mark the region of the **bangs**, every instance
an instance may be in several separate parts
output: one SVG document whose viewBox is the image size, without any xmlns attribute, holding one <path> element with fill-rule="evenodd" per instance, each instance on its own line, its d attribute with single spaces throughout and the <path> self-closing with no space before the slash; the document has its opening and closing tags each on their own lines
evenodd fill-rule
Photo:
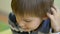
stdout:
<svg viewBox="0 0 60 34">
<path fill-rule="evenodd" d="M 35 17 L 33 16 L 37 17 L 41 17 L 46 16 L 46 10 L 41 9 L 39 8 L 40 9 L 37 8 L 33 9 L 31 11 L 31 9 L 20 11 L 22 10 L 17 10 L 19 11 L 15 14 L 19 14 L 21 16 L 30 16 Z"/>
</svg>

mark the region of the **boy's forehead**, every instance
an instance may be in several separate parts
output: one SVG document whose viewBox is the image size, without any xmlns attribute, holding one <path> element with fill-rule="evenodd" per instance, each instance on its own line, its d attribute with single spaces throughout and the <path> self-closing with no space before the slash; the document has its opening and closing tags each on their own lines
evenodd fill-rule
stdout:
<svg viewBox="0 0 60 34">
<path fill-rule="evenodd" d="M 28 15 L 20 16 L 22 15 L 17 15 L 16 18 L 21 19 L 26 18 L 24 19 L 28 18 L 26 19 L 35 18 L 41 18 L 36 16 L 32 15 L 34 16 Z"/>
</svg>

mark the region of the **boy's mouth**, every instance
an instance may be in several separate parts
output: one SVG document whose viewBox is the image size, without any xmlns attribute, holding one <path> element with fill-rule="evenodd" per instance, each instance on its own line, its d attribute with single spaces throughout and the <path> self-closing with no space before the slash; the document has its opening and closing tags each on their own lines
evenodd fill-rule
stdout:
<svg viewBox="0 0 60 34">
<path fill-rule="evenodd" d="M 25 30 L 30 29 L 28 28 L 21 28 Z"/>
<path fill-rule="evenodd" d="M 19 28 L 26 30 L 26 29 L 30 29 L 31 28 L 25 27 L 20 27 L 19 25 Z"/>
</svg>

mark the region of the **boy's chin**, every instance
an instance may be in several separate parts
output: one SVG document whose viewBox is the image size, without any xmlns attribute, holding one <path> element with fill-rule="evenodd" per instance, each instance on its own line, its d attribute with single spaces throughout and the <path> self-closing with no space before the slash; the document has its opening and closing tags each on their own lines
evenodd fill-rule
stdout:
<svg viewBox="0 0 60 34">
<path fill-rule="evenodd" d="M 29 32 L 33 30 L 27 29 L 21 29 L 19 30 L 23 32 L 24 31 L 25 32 Z"/>
<path fill-rule="evenodd" d="M 24 32 L 29 32 L 33 30 L 31 30 L 24 30 Z"/>
<path fill-rule="evenodd" d="M 33 29 L 25 29 L 22 31 L 26 32 L 35 31 L 36 29 L 31 30 Z"/>
</svg>

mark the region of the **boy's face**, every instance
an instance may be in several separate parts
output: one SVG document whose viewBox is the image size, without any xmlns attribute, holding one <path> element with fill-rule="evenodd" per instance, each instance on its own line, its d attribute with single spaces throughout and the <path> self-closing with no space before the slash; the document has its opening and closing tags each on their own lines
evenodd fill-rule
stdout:
<svg viewBox="0 0 60 34">
<path fill-rule="evenodd" d="M 21 28 L 25 31 L 32 31 L 38 28 L 42 21 L 43 20 L 38 17 L 27 16 L 23 17 L 22 17 L 18 15 L 16 17 L 17 22 Z"/>
</svg>

